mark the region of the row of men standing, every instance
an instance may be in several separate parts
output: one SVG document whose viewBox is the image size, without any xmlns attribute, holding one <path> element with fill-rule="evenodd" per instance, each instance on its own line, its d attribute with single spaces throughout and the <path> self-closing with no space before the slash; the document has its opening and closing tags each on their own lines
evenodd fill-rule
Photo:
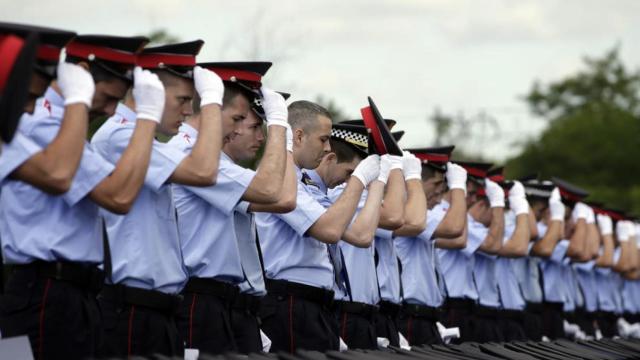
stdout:
<svg viewBox="0 0 640 360">
<path fill-rule="evenodd" d="M 378 348 L 378 337 L 398 346 L 404 336 L 410 345 L 442 342 L 437 322 L 461 329 L 461 340 L 494 341 L 565 336 L 565 318 L 589 334 L 595 334 L 594 321 L 605 336 L 615 334 L 617 317 L 625 313 L 628 322 L 636 322 L 638 261 L 634 226 L 619 213 L 579 202 L 587 194 L 565 182 L 507 182 L 490 164 L 450 162 L 453 147 L 410 149 L 404 153 L 384 154 L 381 148 L 397 146 L 398 132 L 375 146 L 363 119 L 332 125 L 330 113 L 315 103 L 299 100 L 286 107 L 284 96 L 261 85 L 270 63 L 195 63 L 203 41 L 144 48 L 147 40 L 141 37 L 77 36 L 71 32 L 2 23 L 2 31 L 25 39 L 37 33 L 40 50 L 30 71 L 33 93 L 13 139 L 4 146 L 0 159 L 0 233 L 4 261 L 13 266 L 0 307 L 0 330 L 4 337 L 27 334 L 38 358 L 113 356 L 159 353 L 181 355 L 185 346 L 207 353 L 260 351 L 268 340 L 272 350 L 338 350 L 341 340 L 353 348 Z M 88 143 L 85 139 L 89 120 L 102 116 L 109 117 Z M 262 145 L 265 151 L 255 172 L 237 164 L 253 160 Z M 154 139 L 156 133 L 173 136 L 167 144 Z M 59 51 L 65 46 L 66 61 L 58 63 Z M 388 118 L 381 132 L 396 123 Z M 617 221 L 615 241 L 611 216 Z"/>
</svg>

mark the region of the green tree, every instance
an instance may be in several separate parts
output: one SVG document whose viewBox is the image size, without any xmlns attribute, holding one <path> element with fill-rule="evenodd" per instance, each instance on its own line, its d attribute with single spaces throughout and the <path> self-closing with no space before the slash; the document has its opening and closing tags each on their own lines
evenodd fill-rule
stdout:
<svg viewBox="0 0 640 360">
<path fill-rule="evenodd" d="M 343 109 L 337 105 L 335 101 L 322 95 L 318 95 L 315 100 L 316 103 L 324 107 L 331 115 L 332 122 L 335 123 L 350 119 Z"/>
<path fill-rule="evenodd" d="M 599 59 L 585 58 L 586 68 L 563 79 L 544 86 L 536 82 L 525 99 L 533 113 L 549 120 L 549 127 L 536 139 L 526 145 L 521 154 L 509 160 L 507 164 L 508 175 L 516 177 L 537 171 L 544 177 L 558 176 L 588 189 L 591 193 L 590 199 L 603 202 L 609 206 L 618 207 L 640 214 L 640 163 L 637 159 L 637 153 L 640 148 L 640 72 L 628 70 L 620 59 L 618 49 L 614 48 Z"/>
</svg>

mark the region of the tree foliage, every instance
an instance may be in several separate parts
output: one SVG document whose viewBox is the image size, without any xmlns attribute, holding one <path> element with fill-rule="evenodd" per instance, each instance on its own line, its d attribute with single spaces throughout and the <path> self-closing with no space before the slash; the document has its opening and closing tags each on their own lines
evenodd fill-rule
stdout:
<svg viewBox="0 0 640 360">
<path fill-rule="evenodd" d="M 640 214 L 640 162 L 637 157 L 640 146 L 640 72 L 628 70 L 620 59 L 618 49 L 614 48 L 599 59 L 585 58 L 586 69 L 545 86 L 536 82 L 525 99 L 532 112 L 549 120 L 549 125 L 539 138 L 528 143 L 520 154 L 507 162 L 507 169 L 511 177 L 518 177 L 537 171 L 545 178 L 557 176 L 580 185 L 591 192 L 590 199 L 603 202 L 609 206 L 622 208 Z"/>
</svg>

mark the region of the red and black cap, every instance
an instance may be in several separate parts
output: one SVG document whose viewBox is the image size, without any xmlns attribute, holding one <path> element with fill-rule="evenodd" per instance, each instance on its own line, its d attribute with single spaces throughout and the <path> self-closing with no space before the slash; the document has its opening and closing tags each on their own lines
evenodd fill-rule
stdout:
<svg viewBox="0 0 640 360">
<path fill-rule="evenodd" d="M 561 197 L 566 203 L 573 204 L 581 201 L 589 195 L 587 191 L 579 187 L 557 177 L 553 177 L 552 180 L 553 182 L 559 189 Z"/>
<path fill-rule="evenodd" d="M 369 138 L 369 133 L 367 128 L 363 126 L 339 123 L 332 125 L 331 134 L 331 138 L 335 140 L 341 141 L 349 145 L 360 154 L 363 158 L 367 156 L 368 152 Z"/>
<path fill-rule="evenodd" d="M 487 173 L 487 178 L 501 186 L 505 192 L 505 196 L 508 196 L 508 192 L 514 185 L 513 181 L 506 180 L 504 173 L 505 167 L 501 166 L 502 167 L 497 167 L 490 169 Z"/>
<path fill-rule="evenodd" d="M 456 163 L 464 168 L 467 172 L 468 179 L 473 181 L 483 186 L 484 186 L 484 179 L 487 178 L 489 169 L 494 165 L 490 163 L 461 161 L 456 161 Z"/>
<path fill-rule="evenodd" d="M 206 63 L 200 63 L 197 65 L 215 72 L 223 81 L 235 83 L 251 91 L 258 91 L 262 85 L 262 78 L 273 64 L 270 62 L 208 62 Z"/>
<path fill-rule="evenodd" d="M 456 146 L 444 146 L 442 147 L 414 148 L 407 150 L 413 154 L 422 161 L 423 165 L 429 166 L 438 171 L 442 172 L 446 172 L 447 164 L 451 160 L 451 155 L 455 147 Z"/>
<path fill-rule="evenodd" d="M 371 141 L 369 147 L 369 153 L 374 154 L 383 155 L 388 154 L 393 155 L 402 156 L 402 150 L 392 135 L 385 121 L 371 97 L 368 97 L 369 106 L 362 108 L 361 112 L 365 126 L 370 130 L 370 135 Z"/>
<path fill-rule="evenodd" d="M 352 120 L 346 120 L 339 122 L 343 124 L 365 126 L 364 121 L 365 120 L 359 119 L 354 119 Z M 387 126 L 390 130 L 397 124 L 397 120 L 385 118 L 384 121 Z"/>
<path fill-rule="evenodd" d="M 43 75 L 51 79 L 56 77 L 57 65 L 59 61 L 62 49 L 76 36 L 75 32 L 45 27 L 0 22 L 0 32 L 11 32 L 21 37 L 25 37 L 32 33 L 37 33 L 39 40 L 36 61 L 33 68 Z"/>
<path fill-rule="evenodd" d="M 155 70 L 163 70 L 182 78 L 193 79 L 193 69 L 196 64 L 196 58 L 205 42 L 201 40 L 192 41 L 145 48 L 138 56 L 136 64 L 144 69 Z"/>
<path fill-rule="evenodd" d="M 519 181 L 521 181 L 525 189 L 525 193 L 527 197 L 545 200 L 549 199 L 553 190 L 556 186 L 553 182 L 549 181 L 542 181 L 538 180 L 538 176 L 537 174 L 532 178 L 520 178 Z"/>
<path fill-rule="evenodd" d="M 124 37 L 105 35 L 78 35 L 65 48 L 67 62 L 87 61 L 92 66 L 96 66 L 117 77 L 129 81 L 133 81 L 133 68 L 135 67 L 138 55 L 144 46 L 149 42 L 148 38 L 140 36 L 130 37 Z"/>
<path fill-rule="evenodd" d="M 405 133 L 406 132 L 402 130 L 398 130 L 400 131 L 392 132 L 391 134 L 397 143 L 398 142 L 401 140 Z"/>
<path fill-rule="evenodd" d="M 3 58 L 0 62 L 0 137 L 4 142 L 11 142 L 20 118 L 24 111 L 24 106 L 28 99 L 31 79 L 37 55 L 38 39 L 38 35 L 34 32 L 20 36 L 4 30 L 0 30 L 0 54 Z"/>
</svg>

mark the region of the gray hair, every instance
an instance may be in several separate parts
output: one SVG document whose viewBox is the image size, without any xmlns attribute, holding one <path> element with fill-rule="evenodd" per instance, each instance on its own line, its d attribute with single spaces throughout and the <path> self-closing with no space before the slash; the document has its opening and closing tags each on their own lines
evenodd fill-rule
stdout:
<svg viewBox="0 0 640 360">
<path fill-rule="evenodd" d="M 288 108 L 288 121 L 294 131 L 296 128 L 301 128 L 306 132 L 312 130 L 317 124 L 317 120 L 318 116 L 323 116 L 331 119 L 331 115 L 327 109 L 315 103 L 309 101 L 302 100 L 296 101 L 290 104 Z"/>
</svg>

